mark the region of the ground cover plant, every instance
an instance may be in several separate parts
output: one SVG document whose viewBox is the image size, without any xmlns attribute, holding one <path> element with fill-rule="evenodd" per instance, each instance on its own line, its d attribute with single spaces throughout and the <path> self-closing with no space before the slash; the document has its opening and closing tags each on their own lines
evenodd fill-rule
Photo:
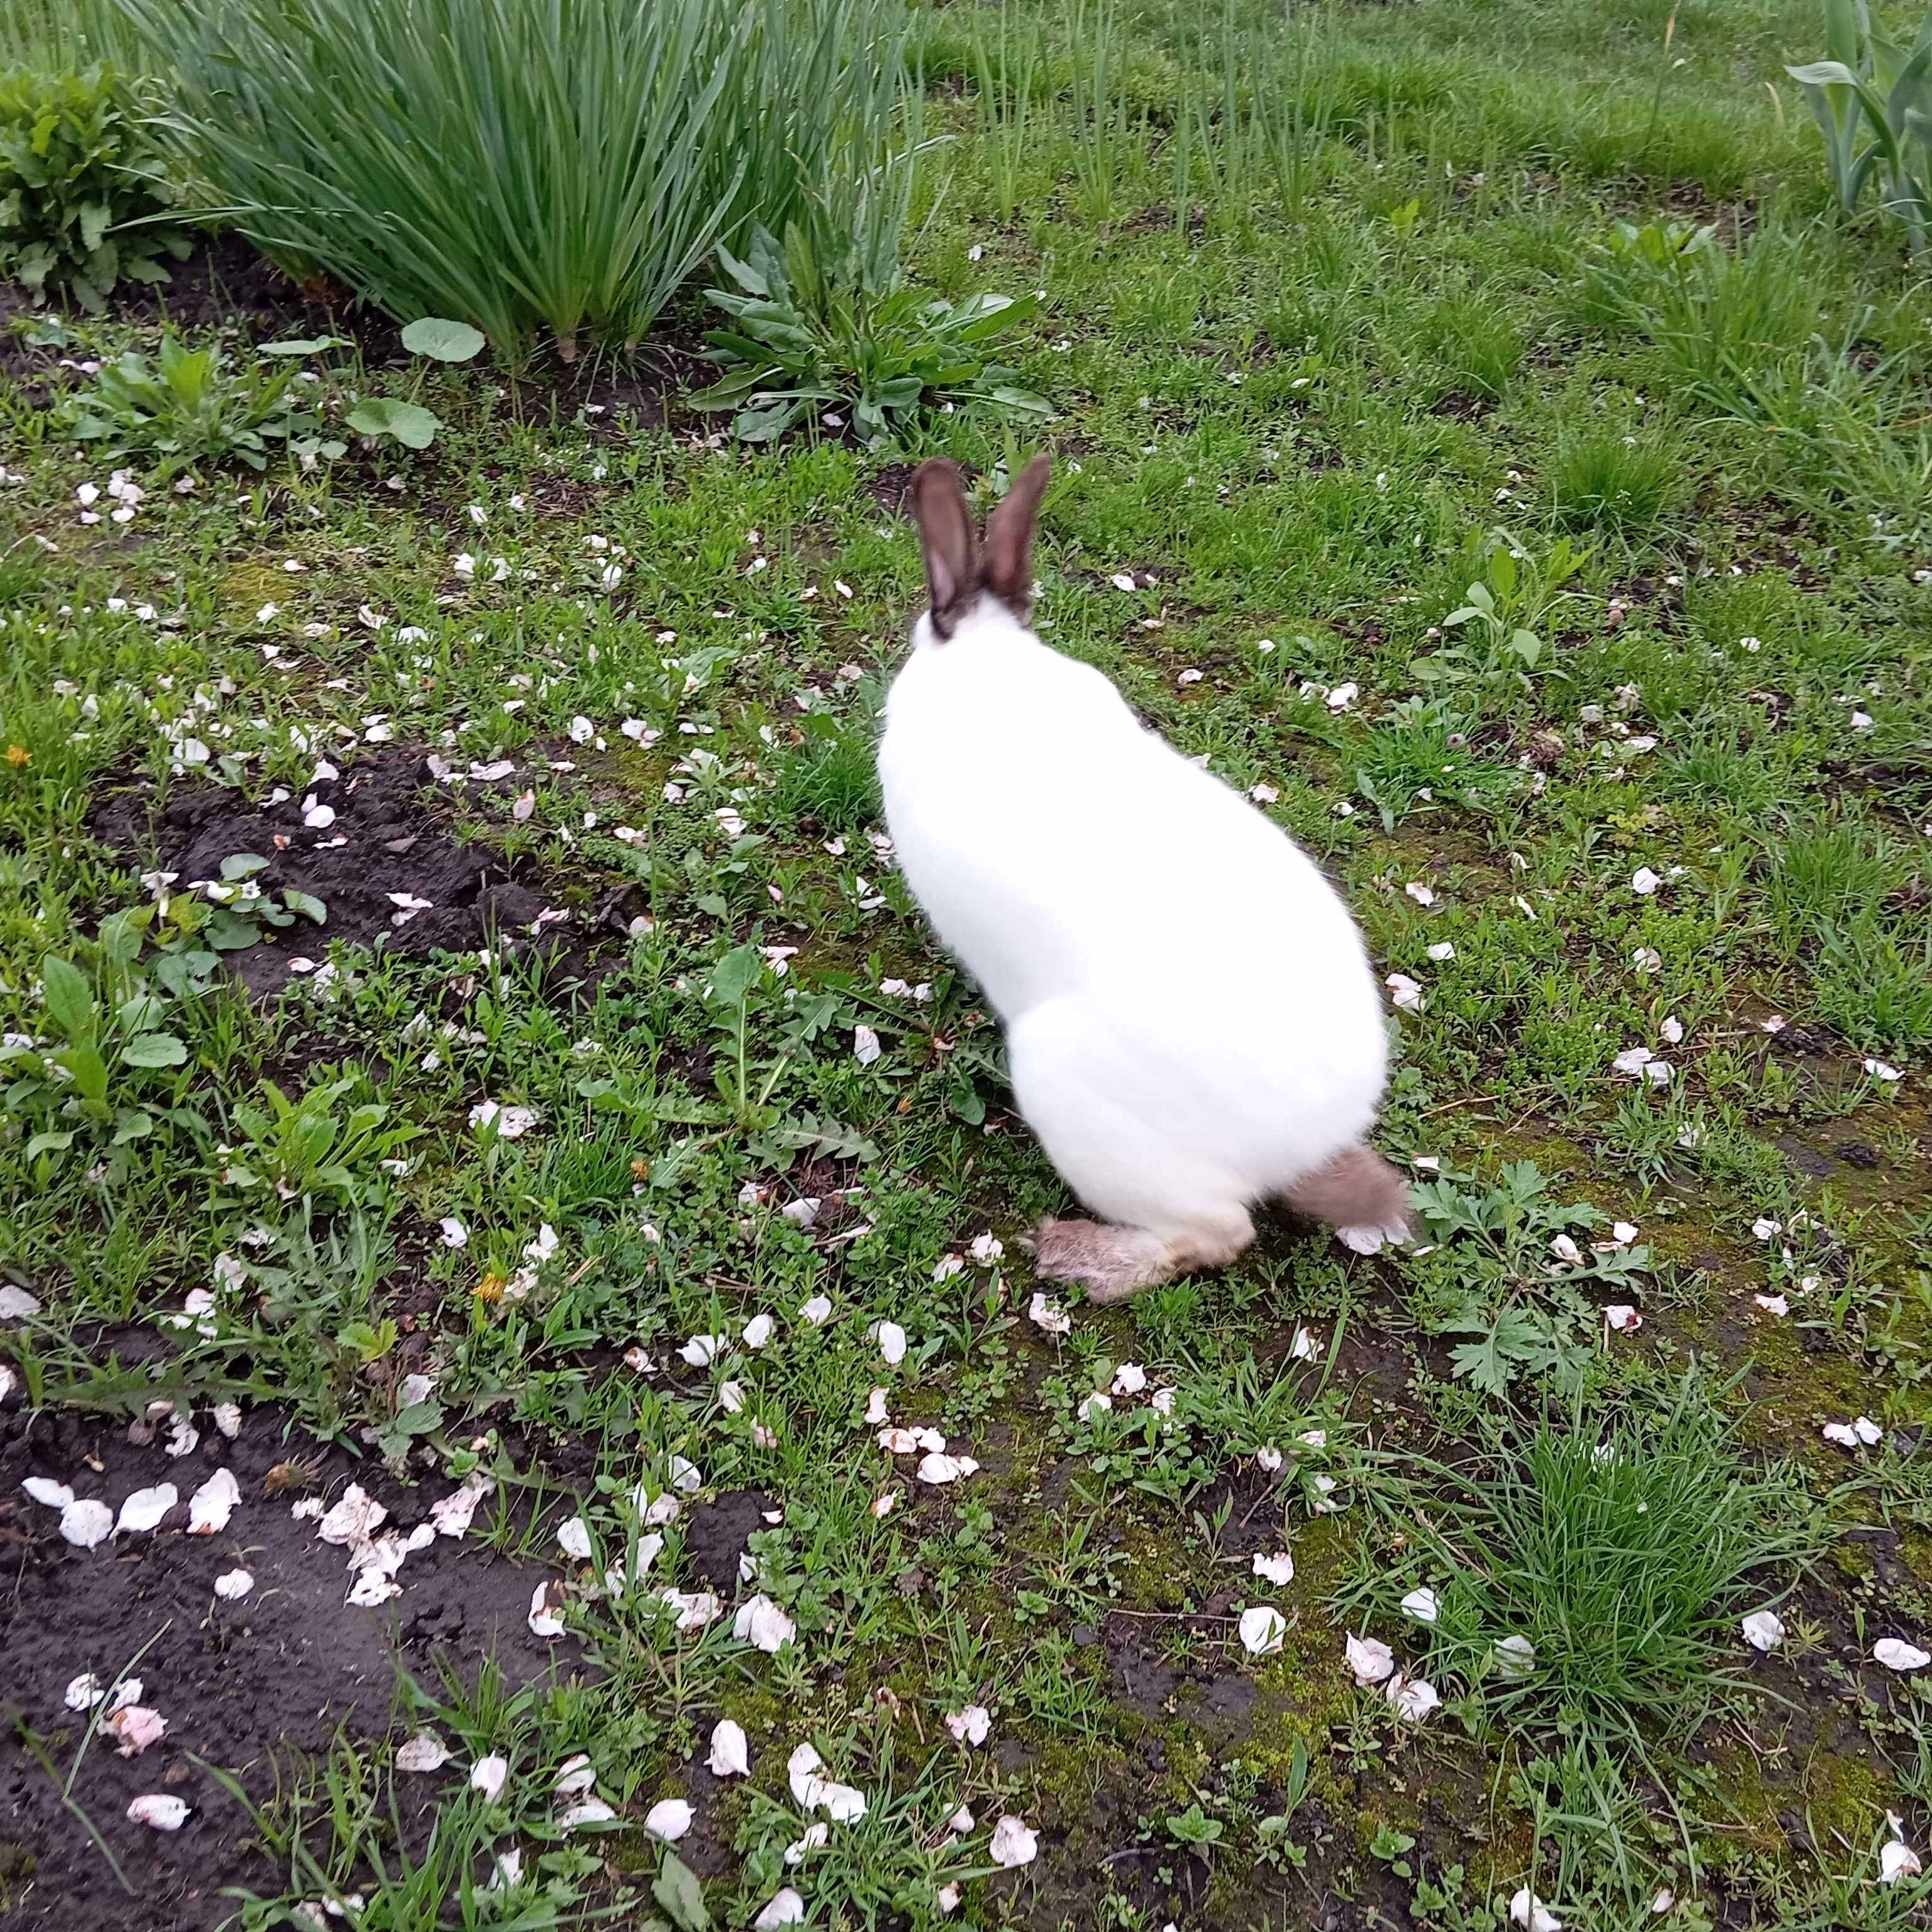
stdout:
<svg viewBox="0 0 1932 1932">
<path fill-rule="evenodd" d="M 623 287 L 499 274 L 497 320 L 394 236 L 364 260 L 266 230 L 235 184 L 304 124 L 214 124 L 220 54 L 307 20 L 369 50 L 436 14 L 223 0 L 170 68 L 171 10 L 131 0 L 97 14 L 23 9 L 1 44 L 40 72 L 112 54 L 153 110 L 203 238 L 168 282 L 50 306 L 57 283 L 0 291 L 0 1906 L 12 1924 L 94 1928 L 755 1926 L 1894 1929 L 1932 1921 L 1932 1482 L 1927 1476 L 1932 805 L 1926 286 L 1876 188 L 1848 197 L 1792 78 L 1844 26 L 1806 0 L 1193 8 L 1031 0 L 892 14 L 910 93 L 844 204 L 688 203 Z M 1280 1216 L 1234 1268 L 1098 1310 L 1034 1280 L 1024 1237 L 1066 1198 L 1011 1107 L 994 1024 L 910 903 L 881 826 L 871 747 L 920 590 L 907 463 L 950 454 L 986 508 L 1036 446 L 1057 454 L 1036 564 L 1042 635 L 1113 676 L 1142 716 L 1291 830 L 1346 890 L 1388 986 L 1396 1066 L 1379 1141 L 1414 1175 L 1418 1239 L 1370 1257 Z M 484 101 L 570 95 L 593 33 L 553 70 L 472 74 L 449 122 L 466 260 L 515 260 L 482 191 Z M 998 323 L 950 364 L 884 333 L 931 306 Z M 346 169 L 393 102 L 311 100 Z M 694 22 L 586 4 L 563 14 L 620 37 Z M 1870 34 L 1909 48 L 1917 20 L 1881 8 Z M 821 156 L 864 134 L 806 116 Z M 300 210 L 278 173 L 253 206 Z"/>
</svg>

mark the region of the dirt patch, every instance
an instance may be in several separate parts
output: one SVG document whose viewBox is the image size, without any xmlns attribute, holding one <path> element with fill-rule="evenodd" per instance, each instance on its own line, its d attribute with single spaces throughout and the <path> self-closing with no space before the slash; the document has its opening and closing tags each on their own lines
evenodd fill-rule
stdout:
<svg viewBox="0 0 1932 1932">
<path fill-rule="evenodd" d="M 322 902 L 327 919 L 320 928 L 304 919 L 226 957 L 244 985 L 257 994 L 278 988 L 307 960 L 325 956 L 331 940 L 390 950 L 414 958 L 545 938 L 554 946 L 589 938 L 614 913 L 627 886 L 590 908 L 568 908 L 547 896 L 531 866 L 493 850 L 458 841 L 446 822 L 447 794 L 437 796 L 421 748 L 385 747 L 300 794 L 256 803 L 210 782 L 176 784 L 162 799 L 146 784 L 109 796 L 93 816 L 94 833 L 134 866 L 175 873 L 181 884 L 220 878 L 224 860 L 249 853 L 270 861 L 254 880 L 266 894 L 298 890 Z M 309 797 L 334 814 L 326 826 L 304 823 Z M 471 796 L 501 794 L 521 781 L 513 777 L 496 785 L 472 786 Z"/>
<path fill-rule="evenodd" d="M 167 1720 L 166 1735 L 130 1760 L 98 1736 L 82 1758 L 72 1796 L 119 1861 L 134 1895 L 124 1891 L 101 1851 L 8 1721 L 0 1741 L 0 1900 L 12 1927 L 88 1928 L 88 1932 L 202 1932 L 232 1913 L 224 1886 L 278 1890 L 278 1873 L 252 1840 L 248 1818 L 195 1758 L 233 1772 L 259 1799 L 274 1789 L 271 1752 L 324 1753 L 342 1728 L 364 1737 L 387 1734 L 398 1666 L 430 1685 L 444 1663 L 470 1678 L 487 1654 L 516 1683 L 576 1670 L 580 1654 L 574 1640 L 540 1641 L 526 1624 L 532 1591 L 546 1572 L 518 1567 L 469 1538 L 438 1538 L 396 1573 L 403 1594 L 375 1610 L 348 1606 L 346 1556 L 290 1511 L 302 1495 L 332 1498 L 354 1480 L 390 1510 L 389 1526 L 412 1527 L 453 1485 L 438 1480 L 412 1490 L 297 1432 L 283 1433 L 270 1412 L 251 1412 L 232 1444 L 200 1416 L 200 1443 L 186 1456 L 130 1443 L 124 1426 L 95 1418 L 13 1411 L 0 1415 L 0 1646 L 6 1658 L 4 1709 L 36 1734 L 64 1778 L 86 1721 L 65 1708 L 66 1687 L 86 1671 L 107 1685 L 129 1666 L 143 1685 L 142 1702 Z M 182 1499 L 152 1534 L 122 1535 L 88 1551 L 69 1546 L 58 1534 L 58 1514 L 22 1494 L 23 1479 L 48 1476 L 117 1508 L 136 1488 L 172 1482 Z M 242 1498 L 223 1533 L 188 1536 L 186 1498 L 218 1468 L 235 1475 Z M 178 1796 L 194 1808 L 184 1828 L 168 1834 L 128 1821 L 128 1802 L 151 1792 Z M 271 1468 L 296 1460 L 314 1468 L 310 1485 L 267 1495 Z M 240 1567 L 254 1576 L 253 1591 L 232 1603 L 214 1597 L 214 1579 Z"/>
<path fill-rule="evenodd" d="M 772 1498 L 752 1490 L 722 1492 L 712 1502 L 694 1505 L 686 1515 L 686 1548 L 694 1567 L 711 1588 L 728 1601 L 736 1596 L 740 1588 L 740 1564 L 752 1533 L 764 1526 L 764 1515 L 777 1508 Z"/>
<path fill-rule="evenodd" d="M 230 230 L 219 230 L 199 239 L 185 262 L 170 262 L 170 280 L 158 286 L 123 281 L 110 296 L 110 312 L 115 320 L 194 334 L 214 331 L 259 343 L 329 334 L 346 339 L 366 369 L 408 368 L 416 361 L 401 345 L 401 325 L 324 275 L 299 283 L 272 263 L 251 242 Z M 632 353 L 593 348 L 573 364 L 542 352 L 516 373 L 518 407 L 557 427 L 582 410 L 592 432 L 663 424 L 684 394 L 716 380 L 716 368 L 702 358 L 702 312 L 688 305 L 664 318 L 652 341 Z M 55 356 L 28 350 L 9 325 L 46 312 L 19 286 L 0 280 L 0 371 L 24 381 L 50 374 Z M 717 421 L 700 415 L 693 420 L 710 429 Z"/>
</svg>

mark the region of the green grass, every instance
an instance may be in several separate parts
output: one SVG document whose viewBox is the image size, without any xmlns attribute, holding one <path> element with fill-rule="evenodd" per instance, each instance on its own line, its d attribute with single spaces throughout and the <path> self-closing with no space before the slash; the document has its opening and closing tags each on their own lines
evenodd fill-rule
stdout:
<svg viewBox="0 0 1932 1932">
<path fill-rule="evenodd" d="M 916 179 L 899 177 L 910 287 L 1038 307 L 1002 348 L 1058 458 L 1036 562 L 1042 634 L 1114 679 L 1150 725 L 1267 807 L 1355 908 L 1378 970 L 1423 989 L 1395 1042 L 1381 1139 L 1420 1158 L 1427 1240 L 1372 1262 L 1280 1221 L 1227 1273 L 1042 1329 L 1020 1236 L 1066 1197 L 1010 1110 L 996 1026 L 938 947 L 888 856 L 871 746 L 920 591 L 904 464 L 929 452 L 968 465 L 984 498 L 1036 439 L 966 410 L 916 415 L 887 448 L 835 426 L 748 448 L 680 401 L 662 422 L 638 390 L 706 324 L 675 263 L 704 254 L 697 151 L 677 158 L 698 216 L 618 255 L 500 200 L 518 178 L 491 170 L 473 91 L 412 205 L 463 209 L 467 305 L 432 297 L 430 251 L 394 238 L 334 262 L 383 306 L 474 315 L 504 346 L 610 325 L 588 386 L 477 365 L 393 373 L 352 346 L 259 359 L 247 326 L 222 337 L 220 382 L 291 370 L 314 466 L 139 452 L 130 520 L 104 493 L 119 460 L 76 448 L 78 364 L 154 361 L 159 329 L 124 314 L 13 324 L 0 409 L 0 1252 L 42 1305 L 0 1350 L 55 1419 L 122 1426 L 160 1394 L 240 1401 L 406 1470 L 426 1499 L 480 1464 L 500 1484 L 476 1535 L 550 1581 L 593 1666 L 522 1684 L 420 1682 L 298 1763 L 266 1740 L 239 1779 L 272 1855 L 262 1922 L 328 1888 L 380 1902 L 376 1924 L 489 1924 L 497 1852 L 520 1848 L 524 1909 L 626 1923 L 670 1910 L 652 1804 L 704 1800 L 688 1859 L 715 1924 L 748 1925 L 782 1886 L 828 1924 L 1220 1924 L 1505 1921 L 1521 1886 L 1574 1924 L 1903 1927 L 1924 1916 L 1924 1882 L 1876 1882 L 1886 1811 L 1927 1852 L 1922 1696 L 1870 1646 L 1932 1629 L 1932 1546 L 1915 1448 L 1928 1371 L 1925 1055 L 1932 1042 L 1932 508 L 1923 284 L 1895 230 L 1845 218 L 1783 64 L 1816 50 L 1800 0 L 1611 7 L 1448 0 L 1412 8 L 1000 8 L 915 10 L 906 45 L 926 84 Z M 238 909 L 108 842 L 97 811 L 130 779 L 301 800 L 321 758 L 514 771 L 431 789 L 434 832 L 514 864 L 570 948 L 431 958 L 346 946 L 296 908 Z M 702 1501 L 742 1490 L 783 1505 L 758 1523 L 755 1586 L 796 1626 L 775 1655 L 732 1636 L 732 1617 L 682 1634 L 650 1591 L 702 1588 L 688 1511 L 641 1520 L 686 1460 Z M 577 167 L 562 103 L 646 111 L 620 83 L 651 24 L 610 17 L 612 62 L 503 76 L 498 107 L 550 118 L 524 188 Z M 235 146 L 278 170 L 298 147 L 367 199 L 378 116 L 320 92 Z M 274 910 L 331 974 L 251 1001 L 229 982 L 217 938 Z M 1445 1706 L 1418 1726 L 1349 1676 L 1343 1642 L 1364 1619 Z M 808 1739 L 868 1810 L 793 1865 L 806 1825 L 785 1764 Z M 979 1472 L 945 1487 L 863 1420 L 873 1389 Z M 388 394 L 434 410 L 431 448 L 364 447 L 340 419 Z M 616 1816 L 559 1835 L 556 1768 L 578 1752 Z M 728 1716 L 750 1738 L 752 1774 L 720 1784 L 704 1768 Z M 436 1730 L 453 1752 L 432 1778 L 392 1773 L 395 1747 Z M 1038 1860 L 995 1875 L 992 1828 L 1024 1818 Z M 806 159 L 850 161 L 864 129 L 811 122 Z M 118 1809 L 82 1763 L 73 1801 L 117 1844 Z M 1280 1648 L 1242 1648 L 1244 1609 L 1281 1613 Z M 535 1112 L 511 1138 L 472 1124 L 485 1100 Z M 1767 1657 L 1737 1631 L 1778 1605 L 1786 1642 Z M 1833 1447 L 1828 1422 L 1876 1420 L 1883 1444 Z M 649 1586 L 603 1593 L 658 1533 Z M 596 1564 L 566 1564 L 558 1526 L 580 1516 Z M 949 1714 L 992 1714 L 986 1746 L 956 1746 Z M 469 1768 L 509 1761 L 500 1802 L 469 1791 Z M 166 1325 L 212 1286 L 212 1334 Z M 1398 1599 L 1425 1581 L 1443 1613 L 1428 1629 Z M 198 14 L 202 29 L 266 16 L 256 0 Z M 192 1709 L 170 1710 L 167 1753 L 196 1748 Z M 1494 1668 L 1498 1638 L 1522 1635 L 1534 1669 Z M 643 361 L 616 350 L 668 300 Z M 190 120 L 214 111 L 191 74 L 173 97 Z"/>
<path fill-rule="evenodd" d="M 1734 1426 L 1705 1389 L 1689 1380 L 1651 1412 L 1621 1418 L 1574 1410 L 1522 1430 L 1490 1430 L 1473 1465 L 1432 1470 L 1424 1492 L 1428 1520 L 1410 1532 L 1424 1559 L 1415 1578 L 1435 1586 L 1440 1616 L 1418 1634 L 1427 1668 L 1466 1686 L 1514 1729 L 1634 1745 L 1640 1750 L 1702 1704 L 1742 1688 L 1734 1623 L 1744 1610 L 1775 1606 L 1796 1560 L 1814 1547 L 1801 1494 L 1785 1474 L 1756 1472 L 1737 1450 Z M 1503 1648 L 1514 1642 L 1528 1646 L 1519 1661 Z"/>
<path fill-rule="evenodd" d="M 746 12 L 706 0 L 640 9 L 600 0 L 414 0 L 374 11 L 334 0 L 292 8 L 276 0 L 230 0 L 190 14 L 157 0 L 117 0 L 154 68 L 172 75 L 160 130 L 200 198 L 296 275 L 328 274 L 399 320 L 449 316 L 483 328 L 507 364 L 520 364 L 542 338 L 568 363 L 593 344 L 633 347 L 719 242 L 740 243 L 754 221 L 781 233 L 794 220 L 892 260 L 901 208 L 868 189 L 893 139 L 905 82 L 897 28 L 869 0 L 806 10 L 781 0 Z"/>
</svg>

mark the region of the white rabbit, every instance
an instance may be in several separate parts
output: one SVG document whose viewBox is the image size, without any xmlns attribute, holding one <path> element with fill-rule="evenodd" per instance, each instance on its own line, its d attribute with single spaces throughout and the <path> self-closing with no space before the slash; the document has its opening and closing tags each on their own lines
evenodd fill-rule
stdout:
<svg viewBox="0 0 1932 1932">
<path fill-rule="evenodd" d="M 1105 675 L 1050 648 L 1028 628 L 1033 529 L 1050 464 L 1036 455 L 992 514 L 982 551 L 957 470 L 942 459 L 922 464 L 912 485 L 932 602 L 888 698 L 878 761 L 889 829 L 908 882 L 943 940 L 973 974 L 1005 1025 L 1012 1084 L 1022 1113 L 1066 1181 L 1105 1222 L 1049 1219 L 1035 1235 L 1036 1271 L 1108 1301 L 1182 1272 L 1226 1264 L 1253 1239 L 1250 1208 L 1270 1196 L 1334 1223 L 1363 1252 L 1407 1234 L 1409 1198 L 1394 1168 L 1364 1144 L 1384 1084 L 1388 1042 L 1381 995 L 1350 913 L 1311 860 L 1257 808 L 1144 728 Z"/>
</svg>

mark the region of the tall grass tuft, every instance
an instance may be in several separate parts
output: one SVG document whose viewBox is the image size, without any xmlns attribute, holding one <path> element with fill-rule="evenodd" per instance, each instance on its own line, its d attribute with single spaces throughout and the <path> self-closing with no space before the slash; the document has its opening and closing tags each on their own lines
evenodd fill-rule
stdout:
<svg viewBox="0 0 1932 1932">
<path fill-rule="evenodd" d="M 1427 1669 L 1468 1687 L 1506 1726 L 1641 1749 L 1658 1728 L 1746 1688 L 1737 1634 L 1739 1615 L 1776 1600 L 1818 1540 L 1796 1482 L 1783 1471 L 1754 1467 L 1708 1386 L 1694 1372 L 1658 1407 L 1618 1420 L 1580 1412 L 1522 1431 L 1493 1424 L 1476 1460 L 1454 1471 L 1429 1466 L 1448 1488 L 1412 1532 L 1440 1604 L 1434 1623 L 1406 1627 L 1404 1640 L 1426 1655 Z"/>
<path fill-rule="evenodd" d="M 736 240 L 754 219 L 776 230 L 801 220 L 816 235 L 867 215 L 874 246 L 897 247 L 874 186 L 906 94 L 901 26 L 876 0 L 116 0 L 173 92 L 160 131 L 208 204 L 293 273 L 325 271 L 399 320 L 434 314 L 471 321 L 513 363 L 547 334 L 568 361 L 585 338 L 633 344 L 719 240 Z"/>
</svg>

